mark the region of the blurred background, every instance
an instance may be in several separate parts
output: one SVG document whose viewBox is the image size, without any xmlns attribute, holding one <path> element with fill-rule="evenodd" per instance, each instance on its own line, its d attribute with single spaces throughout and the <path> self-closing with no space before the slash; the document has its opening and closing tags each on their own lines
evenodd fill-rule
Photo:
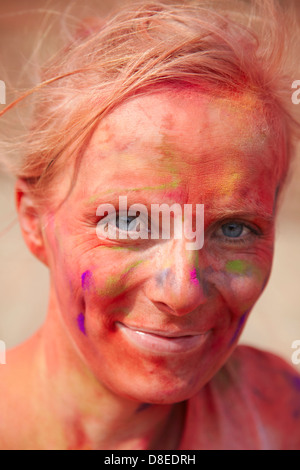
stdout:
<svg viewBox="0 0 300 470">
<path fill-rule="evenodd" d="M 291 180 L 283 199 L 278 219 L 276 248 L 272 275 L 267 288 L 253 310 L 240 341 L 279 354 L 291 364 L 292 344 L 295 340 L 300 340 L 300 156 L 298 151 L 291 174 Z M 14 347 L 32 335 L 44 321 L 47 309 L 48 295 L 48 270 L 29 253 L 21 236 L 16 217 L 14 203 L 13 180 L 0 171 L 0 340 L 5 341 L 7 348 Z M 106 14 L 114 7 L 125 2 L 109 0 L 98 1 L 88 0 L 78 7 L 71 1 L 13 0 L 0 2 L 0 59 L 1 71 L 0 80 L 6 81 L 8 104 L 12 87 L 19 89 L 32 84 L 30 74 L 34 74 L 35 58 L 49 55 L 59 42 L 60 14 L 64 11 L 64 17 L 76 15 L 77 8 L 87 16 L 93 16 L 96 7 L 98 14 Z M 285 7 L 294 2 L 300 13 L 300 2 L 296 0 L 281 1 Z M 52 17 L 56 19 L 49 30 L 47 25 Z M 291 77 L 291 83 L 296 79 L 300 80 L 300 77 Z M 300 372 L 300 365 L 293 366 Z"/>
</svg>

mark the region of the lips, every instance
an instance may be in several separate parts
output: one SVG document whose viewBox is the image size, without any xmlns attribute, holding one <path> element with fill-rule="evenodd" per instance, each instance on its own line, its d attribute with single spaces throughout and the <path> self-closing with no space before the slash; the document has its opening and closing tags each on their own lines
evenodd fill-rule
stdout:
<svg viewBox="0 0 300 470">
<path fill-rule="evenodd" d="M 188 331 L 182 331 L 178 332 L 155 330 L 129 326 L 117 321 L 116 326 L 124 338 L 136 347 L 145 351 L 169 354 L 176 354 L 189 352 L 201 346 L 205 342 L 210 331 L 199 333 Z"/>
</svg>

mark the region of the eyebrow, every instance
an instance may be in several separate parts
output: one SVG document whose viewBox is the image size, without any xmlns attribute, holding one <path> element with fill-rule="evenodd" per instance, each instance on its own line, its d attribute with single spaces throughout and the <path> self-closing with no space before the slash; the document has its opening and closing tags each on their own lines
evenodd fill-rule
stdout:
<svg viewBox="0 0 300 470">
<path fill-rule="evenodd" d="M 210 209 L 206 212 L 211 216 L 215 218 L 222 218 L 224 219 L 232 217 L 237 218 L 251 218 L 255 217 L 263 219 L 267 222 L 271 223 L 275 221 L 275 216 L 266 212 L 262 210 L 256 206 L 253 206 L 253 210 L 249 210 L 248 207 L 246 211 L 241 208 L 233 209 L 225 209 L 227 208 L 219 209 Z"/>
<path fill-rule="evenodd" d="M 173 188 L 173 189 L 178 187 L 179 182 L 176 180 L 169 183 L 164 183 L 160 185 L 154 186 L 149 186 L 133 188 L 121 188 L 117 190 L 113 189 L 110 189 L 102 192 L 95 195 L 91 196 L 87 202 L 87 204 L 92 204 L 96 202 L 98 198 L 99 199 L 108 194 L 112 197 L 117 197 L 121 195 L 123 192 L 123 195 L 127 193 L 133 192 L 146 191 L 152 191 L 163 190 Z"/>
</svg>

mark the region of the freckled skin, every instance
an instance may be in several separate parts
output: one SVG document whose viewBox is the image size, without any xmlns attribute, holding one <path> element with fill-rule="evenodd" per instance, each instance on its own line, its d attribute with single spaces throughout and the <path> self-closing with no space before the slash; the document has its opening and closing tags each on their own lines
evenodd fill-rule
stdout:
<svg viewBox="0 0 300 470">
<path fill-rule="evenodd" d="M 245 321 L 245 311 L 249 312 L 258 298 L 269 277 L 273 256 L 274 230 L 273 209 L 277 184 L 270 163 L 273 157 L 269 144 L 274 136 L 261 134 L 260 125 L 263 120 L 252 102 L 249 112 L 249 98 L 241 96 L 228 106 L 194 90 L 187 92 L 163 92 L 135 98 L 118 108 L 100 123 L 85 153 L 75 186 L 66 201 L 57 211 L 51 210 L 52 224 L 47 224 L 49 214 L 47 210 L 41 214 L 44 247 L 51 276 L 51 287 L 48 317 L 40 337 L 31 347 L 43 351 L 43 377 L 48 377 L 50 369 L 53 382 L 51 417 L 45 412 L 49 425 L 62 446 L 73 448 L 80 434 L 81 447 L 114 449 L 149 448 L 176 448 L 182 427 L 182 408 L 178 404 L 198 393 L 224 364 L 235 347 Z M 117 205 L 119 196 L 128 195 L 128 205 L 139 203 L 149 206 L 153 203 L 205 204 L 205 243 L 201 251 L 186 251 L 184 239 L 128 241 L 99 239 L 96 235 L 96 209 L 101 202 Z M 206 333 L 205 341 L 197 348 L 181 354 L 161 354 L 140 349 L 128 341 L 117 327 L 118 321 L 132 327 L 157 330 Z M 221 231 L 222 223 L 240 221 L 248 227 L 242 241 L 231 241 Z M 68 167 L 60 176 L 53 207 L 61 202 L 69 187 L 72 169 Z M 72 434 L 67 424 L 73 412 L 78 429 Z M 62 393 L 69 406 L 68 412 L 58 399 Z M 56 416 L 61 417 L 64 427 L 55 421 Z M 83 434 L 81 427 L 86 421 L 89 425 Z M 162 436 L 157 429 L 169 429 Z M 250 144 L 246 126 L 251 130 Z M 239 132 L 243 123 L 245 132 Z M 155 405 L 146 408 L 145 403 Z"/>
</svg>

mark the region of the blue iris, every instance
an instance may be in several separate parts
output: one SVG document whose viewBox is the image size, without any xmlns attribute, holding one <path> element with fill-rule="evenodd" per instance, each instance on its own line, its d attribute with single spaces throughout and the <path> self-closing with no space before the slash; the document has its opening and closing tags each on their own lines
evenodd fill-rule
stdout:
<svg viewBox="0 0 300 470">
<path fill-rule="evenodd" d="M 137 219 L 137 216 L 123 216 L 117 215 L 116 221 L 116 225 L 120 230 L 129 231 L 127 230 L 134 228 L 131 226 L 130 228 L 130 224 L 136 219 Z"/>
<path fill-rule="evenodd" d="M 222 227 L 222 231 L 225 237 L 236 238 L 240 237 L 242 233 L 244 228 L 244 224 L 240 223 L 227 223 L 229 224 L 224 224 Z"/>
</svg>

